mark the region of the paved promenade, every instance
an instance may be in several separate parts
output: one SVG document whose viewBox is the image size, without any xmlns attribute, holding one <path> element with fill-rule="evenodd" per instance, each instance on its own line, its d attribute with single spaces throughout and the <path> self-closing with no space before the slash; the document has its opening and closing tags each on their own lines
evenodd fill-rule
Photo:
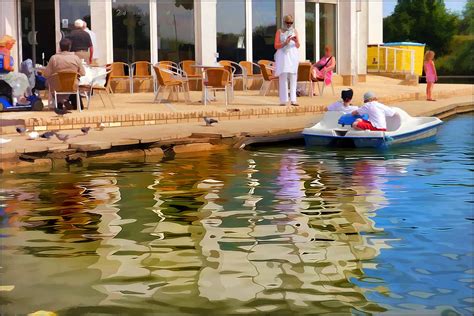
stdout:
<svg viewBox="0 0 474 316">
<path fill-rule="evenodd" d="M 257 90 L 235 91 L 235 98 L 231 105 L 225 106 L 222 92 L 217 92 L 217 101 L 205 106 L 200 103 L 201 92 L 197 91 L 191 92 L 192 104 L 185 104 L 181 97 L 181 102 L 165 102 L 158 104 L 153 102 L 153 93 L 116 94 L 112 97 L 115 108 L 110 106 L 104 107 L 98 96 L 94 96 L 91 103 L 91 108 L 80 113 L 76 111 L 61 118 L 51 111 L 35 112 L 1 113 L 1 121 L 11 126 L 22 125 L 39 130 L 66 130 L 88 126 L 95 127 L 100 121 L 108 127 L 120 127 L 146 125 L 157 125 L 197 121 L 205 115 L 222 118 L 243 119 L 268 115 L 291 116 L 297 113 L 321 113 L 327 105 L 339 99 L 340 91 L 347 87 L 335 86 L 334 96 L 330 88 L 326 89 L 324 96 L 302 97 L 298 98 L 299 108 L 289 106 L 285 107 L 279 106 L 279 100 L 275 93 L 265 97 L 259 96 Z M 366 83 L 360 83 L 354 87 L 354 104 L 361 105 L 363 93 L 369 90 L 375 92 L 381 101 L 387 104 L 391 104 L 407 100 L 425 100 L 425 85 L 413 86 L 400 85 L 400 80 L 378 76 L 369 75 Z M 440 99 L 456 96 L 473 94 L 473 85 L 446 84 L 435 86 L 434 97 Z M 14 132 L 14 128 L 8 128 L 1 124 L 1 133 L 6 134 Z"/>
<path fill-rule="evenodd" d="M 54 137 L 50 139 L 27 140 L 27 136 L 16 134 L 10 130 L 1 136 L 13 140 L 1 146 L 0 169 L 6 170 L 18 166 L 31 165 L 31 162 L 51 165 L 51 159 L 80 158 L 99 156 L 111 157 L 136 155 L 149 156 L 164 156 L 168 147 L 173 148 L 173 154 L 203 150 L 209 150 L 238 145 L 243 138 L 250 136 L 262 138 L 270 137 L 284 139 L 299 135 L 302 129 L 315 123 L 320 119 L 325 106 L 338 99 L 329 92 L 329 96 L 312 98 L 306 97 L 299 98 L 300 107 L 290 107 L 251 105 L 232 105 L 227 107 L 213 104 L 214 109 L 207 112 L 219 118 L 219 123 L 211 127 L 206 126 L 202 118 L 203 113 L 197 112 L 195 116 L 191 116 L 184 107 L 203 107 L 195 105 L 172 104 L 176 111 L 163 109 L 163 104 L 150 105 L 161 108 L 157 116 L 164 119 L 160 122 L 148 113 L 143 115 L 154 123 L 126 126 L 121 118 L 126 118 L 119 108 L 115 110 L 116 115 L 107 115 L 111 120 L 103 130 L 96 129 L 97 122 L 80 121 L 69 129 L 61 129 L 60 133 L 69 135 L 69 140 L 65 142 L 60 141 Z M 437 85 L 439 101 L 433 102 L 422 100 L 401 101 L 405 98 L 395 89 L 392 94 L 381 95 L 380 99 L 399 98 L 398 102 L 386 102 L 392 106 L 398 106 L 414 116 L 451 115 L 460 110 L 465 111 L 472 110 L 474 105 L 473 86 L 467 85 Z M 21 116 L 30 116 L 35 112 L 3 113 L 1 120 L 25 119 Z M 115 95 L 113 99 L 120 99 L 116 106 L 135 106 L 128 95 Z M 96 114 L 104 115 L 101 110 L 92 109 L 81 113 L 74 112 L 71 116 L 75 119 Z M 37 120 L 59 120 L 50 111 L 39 114 Z M 354 103 L 358 104 L 363 91 L 371 87 L 356 87 Z M 79 129 L 83 126 L 93 126 L 88 135 L 83 135 Z M 254 97 L 254 101 L 269 100 L 277 100 L 276 96 L 264 97 Z M 46 129 L 51 130 L 50 126 L 35 125 L 40 132 Z M 137 94 L 133 97 L 137 99 L 145 98 L 148 94 Z M 239 92 L 241 98 L 256 92 Z M 425 87 L 421 86 L 415 87 L 420 95 Z M 142 109 L 146 105 L 139 104 L 136 109 Z M 29 162 L 18 161 L 19 156 L 25 159 Z M 229 112 L 228 108 L 240 110 Z M 400 86 L 402 90 L 408 87 Z M 140 114 L 127 114 L 137 116 Z M 325 104 L 313 104 L 322 102 Z"/>
</svg>

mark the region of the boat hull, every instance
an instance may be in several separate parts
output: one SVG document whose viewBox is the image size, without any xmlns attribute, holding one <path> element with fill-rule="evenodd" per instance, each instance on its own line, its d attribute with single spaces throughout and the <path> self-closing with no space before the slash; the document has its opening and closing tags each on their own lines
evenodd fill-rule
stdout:
<svg viewBox="0 0 474 316">
<path fill-rule="evenodd" d="M 436 135 L 441 124 L 441 123 L 408 133 L 402 134 L 392 134 L 392 135 L 381 133 L 376 133 L 380 135 L 372 137 L 342 136 L 308 134 L 304 133 L 305 142 L 307 146 L 325 146 L 346 147 L 369 148 L 385 148 L 394 146 L 420 143 L 432 140 Z"/>
</svg>

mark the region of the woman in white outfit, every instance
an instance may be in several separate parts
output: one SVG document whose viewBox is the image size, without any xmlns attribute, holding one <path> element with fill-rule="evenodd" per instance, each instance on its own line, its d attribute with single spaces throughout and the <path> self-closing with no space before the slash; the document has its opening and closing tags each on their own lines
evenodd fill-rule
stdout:
<svg viewBox="0 0 474 316">
<path fill-rule="evenodd" d="M 290 83 L 290 101 L 293 106 L 298 106 L 296 98 L 297 75 L 299 62 L 298 49 L 300 46 L 298 34 L 296 30 L 293 26 L 294 20 L 291 15 L 286 15 L 283 20 L 283 24 L 282 28 L 277 30 L 275 37 L 275 42 L 274 46 L 276 50 L 275 57 L 275 76 L 279 76 L 279 90 L 280 104 L 285 106 L 288 102 L 288 79 Z"/>
</svg>

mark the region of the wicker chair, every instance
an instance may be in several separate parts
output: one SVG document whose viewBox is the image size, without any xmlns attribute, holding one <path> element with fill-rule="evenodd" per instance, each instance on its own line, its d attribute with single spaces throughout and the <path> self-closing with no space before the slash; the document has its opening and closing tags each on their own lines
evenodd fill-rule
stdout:
<svg viewBox="0 0 474 316">
<path fill-rule="evenodd" d="M 313 82 L 311 76 L 312 67 L 313 67 L 311 63 L 307 62 L 305 63 L 299 63 L 297 77 L 297 82 L 302 82 L 306 83 L 307 88 L 309 96 L 313 97 Z"/>
<path fill-rule="evenodd" d="M 278 84 L 276 84 L 278 81 L 278 77 L 273 75 L 273 69 L 269 66 L 264 63 L 259 63 L 260 68 L 262 72 L 263 80 L 263 82 L 260 91 L 260 95 L 266 96 L 266 95 L 272 88 L 273 87 L 278 87 Z M 277 90 L 277 88 L 274 89 Z"/>
<path fill-rule="evenodd" d="M 107 103 L 104 102 L 104 98 L 102 96 L 102 92 L 105 92 L 110 103 L 113 109 L 115 108 L 113 102 L 111 98 L 110 77 L 112 71 L 109 68 L 106 73 L 98 76 L 92 79 L 91 83 L 88 85 L 82 85 L 79 87 L 81 91 L 85 92 L 85 96 L 86 96 L 88 101 L 87 104 L 87 108 L 90 109 L 90 100 L 92 96 L 97 92 L 105 108 Z M 98 84 L 98 82 L 105 80 L 105 85 Z"/>
<path fill-rule="evenodd" d="M 230 73 L 231 77 L 230 78 L 231 85 L 230 94 L 230 99 L 233 100 L 234 98 L 234 94 L 235 80 L 239 78 L 243 81 L 243 77 L 236 74 L 238 70 L 237 69 L 234 65 L 233 62 L 224 60 L 223 61 L 219 61 L 219 64 Z M 237 64 L 239 68 L 240 70 L 240 65 Z"/>
<path fill-rule="evenodd" d="M 155 94 L 154 102 L 161 102 L 160 92 L 164 92 L 165 89 L 170 89 L 171 93 L 172 92 L 176 91 L 178 100 L 179 102 L 179 89 L 182 88 L 185 96 L 185 101 L 189 103 L 190 102 L 189 91 L 189 85 L 186 73 L 182 72 L 177 68 L 168 64 L 168 65 L 157 66 L 153 66 L 153 67 L 158 85 L 158 88 Z"/>
<path fill-rule="evenodd" d="M 179 68 L 187 74 L 188 81 L 192 81 L 196 82 L 196 87 L 198 87 L 199 83 L 202 79 L 202 75 L 198 69 L 192 66 L 196 64 L 197 63 L 193 60 L 184 60 L 179 63 Z"/>
<path fill-rule="evenodd" d="M 251 80 L 258 79 L 262 79 L 262 74 L 259 66 L 255 63 L 248 61 L 242 61 L 238 63 L 242 68 L 244 72 L 245 84 L 245 90 L 247 90 L 249 86 L 248 83 L 250 78 Z M 258 69 L 258 73 L 254 73 L 254 69 Z"/>
<path fill-rule="evenodd" d="M 259 60 L 257 63 L 258 65 L 263 64 L 273 69 L 274 65 L 274 61 L 268 60 Z"/>
<path fill-rule="evenodd" d="M 79 112 L 81 112 L 80 99 L 80 93 L 78 83 L 78 78 L 79 74 L 76 72 L 58 72 L 49 77 L 48 80 L 49 91 L 52 96 L 54 96 L 54 104 L 56 109 L 58 106 L 58 95 L 68 95 L 76 94 L 77 106 Z"/>
<path fill-rule="evenodd" d="M 233 80 L 233 90 L 235 87 L 235 81 L 237 80 L 241 80 L 242 84 L 242 90 L 246 91 L 246 84 L 245 86 L 246 77 L 246 73 L 243 67 L 238 63 L 228 60 L 222 60 L 218 63 L 224 66 L 228 65 L 233 67 L 232 82 Z"/>
<path fill-rule="evenodd" d="M 131 64 L 131 73 L 130 71 L 131 77 L 131 88 L 130 86 L 131 93 L 134 93 L 134 88 L 135 80 L 137 80 L 141 83 L 145 81 L 151 81 L 154 83 L 154 79 L 152 73 L 152 69 L 153 65 L 150 62 L 146 61 L 138 61 L 136 62 Z M 156 92 L 156 88 L 155 83 L 154 86 L 154 92 Z"/>
<path fill-rule="evenodd" d="M 232 86 L 231 73 L 224 67 L 220 68 L 209 68 L 204 70 L 205 78 L 203 85 L 204 91 L 204 104 L 207 105 L 207 92 L 210 90 L 216 91 L 219 90 L 223 90 L 225 93 L 225 105 L 227 106 L 229 103 L 229 99 L 228 95 L 230 90 Z"/>
<path fill-rule="evenodd" d="M 154 65 L 162 68 L 165 67 L 171 67 L 179 69 L 179 65 L 176 63 L 172 61 L 171 61 L 163 60 L 165 61 L 160 61 L 156 64 Z"/>
<path fill-rule="evenodd" d="M 128 80 L 130 88 L 130 93 L 132 86 L 130 76 L 130 68 L 128 64 L 121 62 L 114 62 L 107 66 L 109 66 L 111 70 L 110 78 L 109 79 L 111 82 L 116 81 L 126 81 Z M 113 90 L 110 91 L 114 92 Z"/>
</svg>

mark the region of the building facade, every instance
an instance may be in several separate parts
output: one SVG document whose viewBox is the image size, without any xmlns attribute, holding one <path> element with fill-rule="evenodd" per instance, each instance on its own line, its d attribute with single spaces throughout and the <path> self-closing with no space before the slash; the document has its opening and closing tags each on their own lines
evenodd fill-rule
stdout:
<svg viewBox="0 0 474 316">
<path fill-rule="evenodd" d="M 1 0 L 0 5 L 0 35 L 9 34 L 18 40 L 13 53 L 17 60 L 32 59 L 39 64 L 45 64 L 56 51 L 59 40 L 70 31 L 75 20 L 80 18 L 86 21 L 97 36 L 96 56 L 102 64 L 118 61 L 129 63 L 140 60 L 147 60 L 154 63 L 160 60 L 180 61 L 186 59 L 193 59 L 200 63 L 212 63 L 220 59 L 257 61 L 261 59 L 273 59 L 274 50 L 273 45 L 275 31 L 280 26 L 283 15 L 292 14 L 300 37 L 300 59 L 314 61 L 320 58 L 326 45 L 332 46 L 337 62 L 337 73 L 343 76 L 344 84 L 350 85 L 365 79 L 367 44 L 382 44 L 382 34 L 383 4 L 381 0 L 100 0 Z"/>
</svg>

